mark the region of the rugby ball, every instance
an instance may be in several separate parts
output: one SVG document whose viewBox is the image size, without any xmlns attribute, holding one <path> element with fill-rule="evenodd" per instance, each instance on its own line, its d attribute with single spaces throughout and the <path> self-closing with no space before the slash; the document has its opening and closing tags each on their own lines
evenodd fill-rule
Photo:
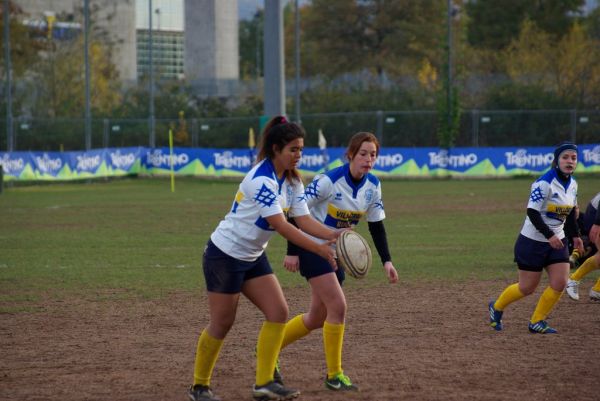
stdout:
<svg viewBox="0 0 600 401">
<path fill-rule="evenodd" d="M 338 238 L 336 244 L 336 249 L 338 264 L 341 265 L 350 276 L 357 279 L 361 279 L 366 276 L 372 264 L 372 254 L 369 246 L 366 240 L 359 234 L 350 230 L 346 230 Z"/>
</svg>

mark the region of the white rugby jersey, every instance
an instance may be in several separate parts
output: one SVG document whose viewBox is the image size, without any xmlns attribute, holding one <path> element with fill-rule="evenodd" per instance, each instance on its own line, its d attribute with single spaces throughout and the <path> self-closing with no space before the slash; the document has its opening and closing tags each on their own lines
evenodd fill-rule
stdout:
<svg viewBox="0 0 600 401">
<path fill-rule="evenodd" d="M 286 179 L 278 180 L 273 164 L 270 159 L 264 159 L 251 169 L 240 184 L 231 209 L 212 234 L 211 239 L 214 244 L 225 253 L 234 258 L 246 261 L 254 261 L 263 253 L 269 240 L 275 231 L 267 222 L 266 217 L 283 213 L 292 217 L 310 214 L 303 196 L 304 187 L 301 181 L 294 180 L 293 185 Z"/>
<path fill-rule="evenodd" d="M 365 175 L 359 183 L 355 184 L 352 180 L 349 169 L 349 163 L 323 174 L 317 175 L 311 183 L 305 189 L 305 198 L 312 215 L 317 220 L 332 228 L 343 228 L 355 225 L 365 216 L 367 221 L 374 222 L 383 220 L 385 216 L 381 193 L 381 186 L 379 180 L 372 174 Z"/>
<path fill-rule="evenodd" d="M 577 182 L 571 176 L 565 185 L 558 179 L 556 169 L 551 169 L 532 184 L 531 191 L 527 208 L 531 208 L 539 211 L 545 224 L 561 239 L 565 237 L 564 229 L 564 224 L 567 217 L 571 211 L 577 204 Z M 527 216 L 520 234 L 537 241 L 548 242 L 542 233 L 537 230 Z"/>
</svg>

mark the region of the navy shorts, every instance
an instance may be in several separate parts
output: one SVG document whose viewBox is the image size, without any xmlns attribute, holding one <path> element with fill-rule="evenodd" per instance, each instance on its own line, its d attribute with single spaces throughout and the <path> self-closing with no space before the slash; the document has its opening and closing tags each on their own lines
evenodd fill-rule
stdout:
<svg viewBox="0 0 600 401">
<path fill-rule="evenodd" d="M 338 263 L 338 269 L 334 271 L 332 267 L 327 260 L 314 253 L 301 249 L 300 248 L 299 252 L 300 274 L 308 280 L 314 277 L 334 272 L 336 275 L 340 284 L 341 285 L 345 279 L 345 271 Z"/>
<path fill-rule="evenodd" d="M 203 269 L 207 291 L 211 292 L 233 294 L 240 293 L 244 282 L 250 279 L 273 273 L 271 266 L 264 252 L 254 261 L 249 262 L 240 260 L 232 257 L 221 251 L 210 239 L 206 246 L 203 256 Z"/>
<path fill-rule="evenodd" d="M 552 264 L 559 263 L 568 263 L 569 257 L 567 241 L 566 237 L 562 239 L 564 245 L 562 249 L 553 249 L 548 242 L 535 241 L 520 234 L 515 244 L 514 251 L 514 260 L 520 270 L 540 272 L 546 267 Z"/>
</svg>

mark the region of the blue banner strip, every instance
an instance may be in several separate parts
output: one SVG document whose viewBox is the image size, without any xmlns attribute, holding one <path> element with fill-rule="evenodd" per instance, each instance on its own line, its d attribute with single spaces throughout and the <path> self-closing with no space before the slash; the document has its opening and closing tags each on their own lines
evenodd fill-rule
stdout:
<svg viewBox="0 0 600 401">
<path fill-rule="evenodd" d="M 111 177 L 140 174 L 162 175 L 169 174 L 172 162 L 175 174 L 198 176 L 242 176 L 252 167 L 256 156 L 254 150 L 243 149 L 175 148 L 171 159 L 168 148 L 131 147 L 98 149 L 87 151 L 57 152 L 0 152 L 0 164 L 4 168 L 4 180 L 68 180 L 99 177 Z M 553 158 L 553 147 L 501 147 L 495 148 L 455 148 L 448 150 L 437 148 L 382 148 L 374 169 L 376 174 L 384 176 L 414 177 L 451 176 L 491 176 L 495 177 L 541 173 L 549 168 Z M 315 148 L 305 148 L 299 168 L 303 173 L 314 174 L 343 164 L 345 148 L 333 148 L 322 150 Z M 600 144 L 579 145 L 579 164 L 576 172 L 600 172 Z"/>
</svg>

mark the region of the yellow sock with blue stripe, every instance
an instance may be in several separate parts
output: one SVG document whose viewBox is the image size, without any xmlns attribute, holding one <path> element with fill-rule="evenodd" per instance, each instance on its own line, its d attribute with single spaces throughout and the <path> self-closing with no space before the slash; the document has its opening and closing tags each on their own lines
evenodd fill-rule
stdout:
<svg viewBox="0 0 600 401">
<path fill-rule="evenodd" d="M 209 386 L 212 373 L 221 348 L 224 340 L 215 338 L 209 334 L 205 328 L 198 339 L 194 368 L 194 385 L 200 385 Z"/>
<path fill-rule="evenodd" d="M 304 313 L 296 316 L 287 322 L 285 326 L 284 335 L 281 347 L 282 349 L 290 344 L 307 335 L 311 332 L 304 324 L 303 319 Z"/>
<path fill-rule="evenodd" d="M 323 337 L 325 354 L 328 373 L 328 378 L 332 378 L 338 374 L 343 373 L 342 368 L 342 352 L 344 331 L 345 327 L 344 323 L 338 324 L 332 324 L 325 321 L 323 328 Z"/>
<path fill-rule="evenodd" d="M 508 305 L 525 297 L 525 295 L 520 291 L 518 283 L 514 283 L 516 284 L 509 285 L 501 294 L 495 302 L 494 309 L 499 311 L 503 311 Z"/>
<path fill-rule="evenodd" d="M 273 381 L 273 374 L 283 338 L 286 324 L 266 321 L 263 324 L 258 337 L 256 352 L 257 359 L 256 380 L 256 385 L 261 386 Z"/>
<path fill-rule="evenodd" d="M 570 277 L 572 280 L 579 281 L 588 274 L 592 271 L 600 268 L 597 258 L 593 256 L 587 259 Z"/>
<path fill-rule="evenodd" d="M 532 316 L 530 320 L 531 323 L 535 323 L 541 320 L 545 320 L 548 315 L 560 298 L 563 292 L 564 291 L 557 291 L 552 288 L 548 286 L 543 292 L 540 298 Z"/>
</svg>

